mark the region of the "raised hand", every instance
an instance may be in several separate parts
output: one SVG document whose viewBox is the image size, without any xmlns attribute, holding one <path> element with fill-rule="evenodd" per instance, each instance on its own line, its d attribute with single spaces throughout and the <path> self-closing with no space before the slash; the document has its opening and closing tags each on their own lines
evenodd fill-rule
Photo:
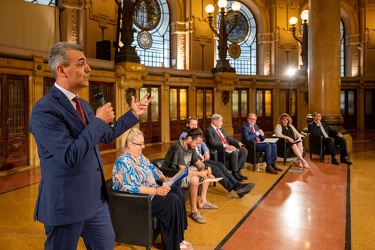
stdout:
<svg viewBox="0 0 375 250">
<path fill-rule="evenodd" d="M 154 98 L 155 97 L 148 98 L 149 94 L 148 92 L 139 102 L 135 102 L 135 98 L 134 96 L 130 97 L 132 98 L 131 103 L 131 110 L 136 117 L 137 115 L 137 117 L 143 114 L 147 109 L 148 105 Z"/>
</svg>

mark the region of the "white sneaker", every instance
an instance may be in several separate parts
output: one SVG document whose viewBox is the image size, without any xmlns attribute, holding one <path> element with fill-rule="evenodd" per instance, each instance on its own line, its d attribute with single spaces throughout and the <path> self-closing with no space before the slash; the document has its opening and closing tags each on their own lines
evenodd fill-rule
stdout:
<svg viewBox="0 0 375 250">
<path fill-rule="evenodd" d="M 180 249 L 183 250 L 192 250 L 194 249 L 193 245 L 189 242 L 185 240 L 181 242 L 180 245 Z"/>
</svg>

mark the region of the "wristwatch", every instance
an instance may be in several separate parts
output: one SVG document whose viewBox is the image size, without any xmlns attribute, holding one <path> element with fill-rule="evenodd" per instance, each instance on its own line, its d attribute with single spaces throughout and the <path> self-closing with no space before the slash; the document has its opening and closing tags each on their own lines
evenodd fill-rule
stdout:
<svg viewBox="0 0 375 250">
<path fill-rule="evenodd" d="M 205 165 L 204 169 L 205 171 L 208 170 L 209 166 Z"/>
</svg>

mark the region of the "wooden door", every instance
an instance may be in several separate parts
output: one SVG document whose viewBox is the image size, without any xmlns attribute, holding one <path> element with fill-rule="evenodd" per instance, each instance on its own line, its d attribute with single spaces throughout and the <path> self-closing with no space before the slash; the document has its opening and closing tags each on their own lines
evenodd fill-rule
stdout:
<svg viewBox="0 0 375 250">
<path fill-rule="evenodd" d="M 1 105 L 0 112 L 1 119 L 0 126 L 0 166 L 1 170 L 9 169 L 15 167 L 27 165 L 28 159 L 28 93 L 28 76 L 0 75 L 0 101 Z"/>
<path fill-rule="evenodd" d="M 234 134 L 237 135 L 241 134 L 241 129 L 243 125 L 247 122 L 247 116 L 249 112 L 249 89 L 247 88 L 245 89 L 235 89 L 232 94 L 232 122 L 233 126 Z"/>
<path fill-rule="evenodd" d="M 298 110 L 297 109 L 297 90 L 295 89 L 290 89 L 286 90 L 280 90 L 279 101 L 279 108 L 280 114 L 276 114 L 277 117 L 283 113 L 286 113 L 290 115 L 292 119 L 292 123 L 295 127 L 296 126 L 298 125 L 297 114 Z"/>
<path fill-rule="evenodd" d="M 357 91 L 355 90 L 341 90 L 340 97 L 340 107 L 341 113 L 344 119 L 344 122 L 343 127 L 346 129 L 357 129 L 357 107 L 356 102 L 357 104 L 357 99 L 356 95 Z"/>
<path fill-rule="evenodd" d="M 197 106 L 197 110 L 196 112 L 198 120 L 199 120 L 198 125 L 202 130 L 204 132 L 206 128 L 210 126 L 211 122 L 211 117 L 213 113 L 214 107 L 214 89 L 212 88 L 197 88 L 196 90 Z"/>
<path fill-rule="evenodd" d="M 256 106 L 257 124 L 261 130 L 262 129 L 265 132 L 273 132 L 274 128 L 273 121 L 273 93 L 271 89 L 257 89 L 256 92 Z"/>
<path fill-rule="evenodd" d="M 186 121 L 188 117 L 188 105 L 189 107 L 188 98 L 188 87 L 170 87 L 170 107 L 169 105 L 170 113 L 170 140 L 178 140 L 180 135 L 183 131 L 186 125 Z"/>
<path fill-rule="evenodd" d="M 365 90 L 365 98 L 364 102 L 365 108 L 365 129 L 375 129 L 375 90 L 373 89 L 367 89 L 369 90 Z"/>
<path fill-rule="evenodd" d="M 140 130 L 143 132 L 144 136 L 145 143 L 152 143 L 161 141 L 161 125 L 160 112 L 161 108 L 160 95 L 160 86 L 150 86 L 144 85 L 140 90 L 140 99 L 147 94 L 145 93 L 150 93 L 150 96 L 154 98 L 152 102 L 150 103 L 148 108 L 145 113 L 140 116 Z"/>
</svg>

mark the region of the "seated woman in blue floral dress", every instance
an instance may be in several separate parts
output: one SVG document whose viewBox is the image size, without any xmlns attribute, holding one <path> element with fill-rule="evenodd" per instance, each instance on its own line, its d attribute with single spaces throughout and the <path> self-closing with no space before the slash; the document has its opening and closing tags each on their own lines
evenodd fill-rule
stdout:
<svg viewBox="0 0 375 250">
<path fill-rule="evenodd" d="M 184 232 L 187 228 L 187 220 L 184 196 L 180 187 L 176 186 L 160 186 L 155 182 L 157 180 L 162 182 L 167 179 L 160 170 L 151 163 L 141 152 L 145 146 L 143 133 L 138 128 L 131 128 L 125 141 L 125 147 L 123 152 L 117 159 L 114 165 L 112 179 L 112 187 L 114 190 L 123 191 L 131 193 L 139 193 L 152 195 L 152 215 L 159 219 L 163 244 L 165 250 L 173 250 L 184 249 L 189 250 L 194 249 L 192 244 L 184 240 Z"/>
</svg>

